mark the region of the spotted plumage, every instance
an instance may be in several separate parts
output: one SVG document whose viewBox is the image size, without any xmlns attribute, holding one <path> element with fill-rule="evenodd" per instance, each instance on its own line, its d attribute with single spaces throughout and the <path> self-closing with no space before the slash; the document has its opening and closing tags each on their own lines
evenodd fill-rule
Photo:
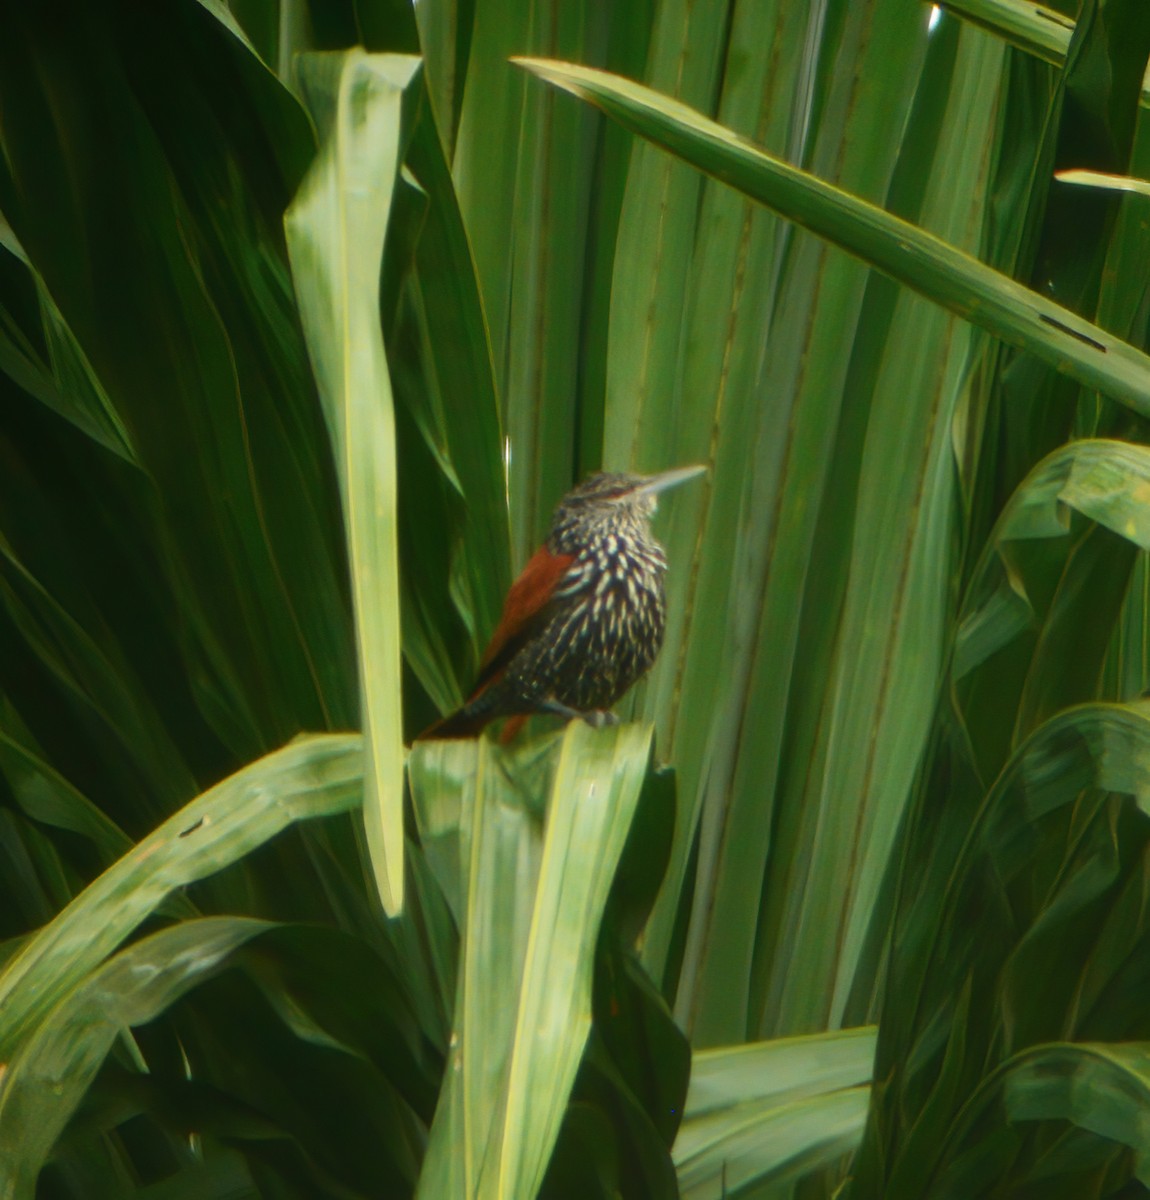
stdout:
<svg viewBox="0 0 1150 1200">
<path fill-rule="evenodd" d="M 487 723 L 502 717 L 517 718 L 507 725 L 512 734 L 535 711 L 598 717 L 616 703 L 653 664 L 662 644 L 666 622 L 665 581 L 666 555 L 649 528 L 659 492 L 699 473 L 702 468 L 688 468 L 655 476 L 607 473 L 594 475 L 563 498 L 554 513 L 548 537 L 509 592 L 500 623 L 485 654 L 477 683 L 466 705 L 425 732 L 424 737 L 475 736 Z"/>
</svg>

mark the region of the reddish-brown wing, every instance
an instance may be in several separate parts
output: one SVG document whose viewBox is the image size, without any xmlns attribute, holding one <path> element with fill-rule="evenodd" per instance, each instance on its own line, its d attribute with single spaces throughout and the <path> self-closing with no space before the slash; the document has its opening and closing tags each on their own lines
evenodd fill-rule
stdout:
<svg viewBox="0 0 1150 1200">
<path fill-rule="evenodd" d="M 549 606 L 555 589 L 574 560 L 573 556 L 555 556 L 544 547 L 535 554 L 511 588 L 505 601 L 500 622 L 484 654 L 477 683 L 467 701 L 468 705 L 497 680 L 513 657 L 549 619 Z M 419 739 L 475 737 L 489 723 L 504 713 L 487 712 L 477 716 L 467 714 L 467 705 L 437 722 L 419 734 Z M 515 736 L 527 719 L 527 715 L 511 715 L 500 739 L 505 744 Z"/>
<path fill-rule="evenodd" d="M 508 592 L 499 623 L 483 655 L 480 672 L 472 698 L 497 678 L 516 653 L 526 644 L 547 618 L 552 595 L 574 560 L 572 555 L 554 555 L 544 546 L 539 549 L 527 564 Z"/>
</svg>

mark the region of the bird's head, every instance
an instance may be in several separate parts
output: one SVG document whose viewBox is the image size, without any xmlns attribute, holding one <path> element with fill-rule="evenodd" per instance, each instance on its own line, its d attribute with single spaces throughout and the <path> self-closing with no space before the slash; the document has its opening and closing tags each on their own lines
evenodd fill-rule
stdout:
<svg viewBox="0 0 1150 1200">
<path fill-rule="evenodd" d="M 656 510 L 659 493 L 704 473 L 705 466 L 690 466 L 652 475 L 621 473 L 599 473 L 591 476 L 566 495 L 556 509 L 552 523 L 552 537 L 583 531 L 608 531 L 629 526 L 644 527 Z"/>
</svg>

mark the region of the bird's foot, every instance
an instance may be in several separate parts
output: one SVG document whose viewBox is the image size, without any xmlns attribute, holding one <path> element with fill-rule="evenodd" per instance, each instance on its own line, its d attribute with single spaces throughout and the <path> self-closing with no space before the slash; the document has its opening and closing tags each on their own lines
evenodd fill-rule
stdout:
<svg viewBox="0 0 1150 1200">
<path fill-rule="evenodd" d="M 594 709 L 583 711 L 571 707 L 553 699 L 548 699 L 541 702 L 538 706 L 539 712 L 562 717 L 569 720 L 580 718 L 595 729 L 619 724 L 619 718 L 613 713 L 607 710 Z"/>
</svg>

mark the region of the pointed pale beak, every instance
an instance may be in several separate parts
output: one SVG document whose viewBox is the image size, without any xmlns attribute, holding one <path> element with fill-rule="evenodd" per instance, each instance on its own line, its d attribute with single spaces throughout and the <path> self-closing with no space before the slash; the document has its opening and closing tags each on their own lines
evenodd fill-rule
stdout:
<svg viewBox="0 0 1150 1200">
<path fill-rule="evenodd" d="M 703 474 L 707 471 L 707 467 L 703 465 L 693 465 L 648 476 L 644 482 L 635 488 L 631 495 L 640 495 L 644 494 L 655 495 Z"/>
</svg>

